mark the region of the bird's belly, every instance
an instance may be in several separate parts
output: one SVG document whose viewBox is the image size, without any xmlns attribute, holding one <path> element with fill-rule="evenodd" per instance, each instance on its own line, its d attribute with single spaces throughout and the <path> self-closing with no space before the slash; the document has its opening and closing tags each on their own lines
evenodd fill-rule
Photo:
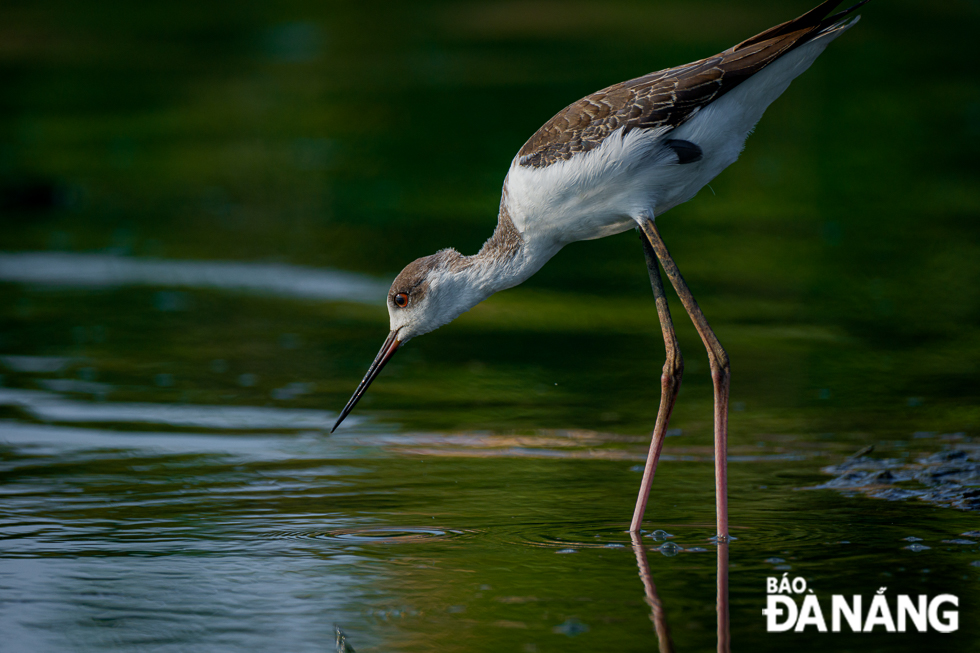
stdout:
<svg viewBox="0 0 980 653">
<path fill-rule="evenodd" d="M 577 202 L 571 202 L 561 211 L 542 214 L 528 226 L 535 232 L 550 234 L 553 239 L 562 244 L 583 240 L 592 240 L 620 233 L 636 226 L 630 207 L 632 203 L 616 197 L 595 198 L 582 196 Z"/>
<path fill-rule="evenodd" d="M 587 234 L 578 240 L 590 240 L 618 234 L 636 227 L 636 222 L 631 216 L 625 218 L 621 218 L 593 228 L 590 235 Z"/>
<path fill-rule="evenodd" d="M 635 226 L 634 216 L 651 208 L 655 189 L 642 165 L 630 165 L 628 160 L 619 160 L 606 156 L 605 146 L 542 170 L 530 170 L 514 167 L 509 174 L 506 194 L 518 230 L 548 237 L 561 244 L 604 237 L 625 231 Z"/>
</svg>

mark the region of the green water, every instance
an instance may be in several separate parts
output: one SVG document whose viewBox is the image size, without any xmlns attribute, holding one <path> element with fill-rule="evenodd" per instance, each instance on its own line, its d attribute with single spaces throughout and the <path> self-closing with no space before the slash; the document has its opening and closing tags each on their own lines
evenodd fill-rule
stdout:
<svg viewBox="0 0 980 653">
<path fill-rule="evenodd" d="M 624 651 L 716 649 L 717 559 L 712 530 L 711 385 L 702 345 L 670 293 L 687 369 L 637 551 L 626 531 L 657 406 L 663 349 L 639 243 L 634 233 L 568 246 L 531 279 L 400 350 L 341 431 L 327 432 L 387 333 L 387 313 L 375 294 L 410 260 L 449 245 L 473 254 L 492 231 L 504 171 L 522 142 L 561 106 L 610 83 L 713 53 L 810 8 L 805 2 L 740 2 L 262 3 L 5 3 L 0 18 L 0 651 L 334 651 L 336 626 L 356 651 Z M 822 470 L 873 444 L 872 457 L 908 467 L 939 452 L 980 456 L 980 183 L 980 92 L 972 62 L 980 5 L 967 1 L 935 5 L 896 1 L 869 3 L 858 26 L 836 42 L 767 112 L 740 159 L 696 198 L 658 220 L 665 240 L 732 360 L 729 586 L 730 636 L 733 650 L 973 650 L 980 642 L 980 541 L 978 513 L 936 502 L 874 498 L 876 488 L 813 489 L 834 478 Z M 825 602 L 832 595 L 958 595 L 960 627 L 956 633 L 766 633 L 766 577 L 801 576 Z M 646 559 L 669 636 L 656 630 L 638 564 Z M 225 267 L 194 268 L 192 262 L 235 263 L 235 285 L 216 282 Z"/>
</svg>

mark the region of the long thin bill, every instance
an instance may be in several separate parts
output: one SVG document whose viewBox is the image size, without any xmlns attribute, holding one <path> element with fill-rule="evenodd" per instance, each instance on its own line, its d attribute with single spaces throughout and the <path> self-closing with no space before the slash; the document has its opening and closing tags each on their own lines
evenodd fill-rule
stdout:
<svg viewBox="0 0 980 653">
<path fill-rule="evenodd" d="M 353 409 L 371 384 L 400 346 L 401 342 L 396 337 L 398 331 L 391 331 L 382 347 L 349 401 L 341 412 L 339 417 L 331 431 L 332 434 Z"/>
</svg>

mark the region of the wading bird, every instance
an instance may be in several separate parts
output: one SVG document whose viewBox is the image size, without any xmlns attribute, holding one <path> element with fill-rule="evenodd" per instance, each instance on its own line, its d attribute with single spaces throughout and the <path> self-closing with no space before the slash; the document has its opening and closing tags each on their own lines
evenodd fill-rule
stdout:
<svg viewBox="0 0 980 653">
<path fill-rule="evenodd" d="M 847 17 L 868 0 L 828 17 L 841 0 L 829 0 L 794 20 L 775 26 L 715 56 L 610 86 L 567 106 L 530 137 L 513 160 L 504 181 L 496 231 L 475 256 L 465 256 L 449 248 L 410 263 L 394 280 L 387 298 L 391 332 L 333 428 L 339 426 L 398 348 L 413 338 L 442 326 L 497 292 L 523 283 L 569 242 L 599 238 L 639 228 L 666 349 L 660 405 L 630 530 L 638 532 L 684 367 L 658 269 L 659 261 L 707 348 L 714 389 L 714 435 L 718 541 L 727 541 L 727 421 L 730 371 L 728 356 L 707 322 L 659 234 L 655 219 L 671 208 L 690 199 L 739 156 L 747 137 L 767 108 L 823 51 L 827 45 L 859 20 Z"/>
</svg>

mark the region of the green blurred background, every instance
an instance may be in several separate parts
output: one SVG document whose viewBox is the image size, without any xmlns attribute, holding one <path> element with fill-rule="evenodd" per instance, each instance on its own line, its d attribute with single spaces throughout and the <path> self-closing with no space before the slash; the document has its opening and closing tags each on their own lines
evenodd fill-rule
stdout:
<svg viewBox="0 0 980 653">
<path fill-rule="evenodd" d="M 6 2 L 0 12 L 0 164 L 3 250 L 107 251 L 137 257 L 280 262 L 345 269 L 389 280 L 406 262 L 449 245 L 472 254 L 492 231 L 503 173 L 522 141 L 563 105 L 604 85 L 710 54 L 808 8 L 807 2 L 728 2 L 114 3 Z M 922 428 L 973 429 L 977 424 L 980 342 L 977 158 L 980 141 L 980 94 L 971 57 L 978 3 L 876 2 L 864 9 L 865 21 L 836 43 L 766 114 L 740 160 L 693 200 L 662 218 L 664 237 L 732 357 L 734 399 L 759 419 L 784 411 L 859 427 L 922 420 Z M 570 426 L 645 431 L 651 423 L 662 350 L 639 245 L 630 234 L 569 246 L 525 285 L 493 299 L 399 355 L 361 410 L 392 409 L 403 422 L 440 428 Z M 2 350 L 29 354 L 78 353 L 100 359 L 100 375 L 123 395 L 141 392 L 148 368 L 167 367 L 185 401 L 214 401 L 201 359 L 222 359 L 257 373 L 258 385 L 222 393 L 249 402 L 295 376 L 318 389 L 299 401 L 330 408 L 340 407 L 385 335 L 385 307 L 297 304 L 196 292 L 188 309 L 164 316 L 130 292 L 53 294 L 18 285 L 2 285 Z M 683 325 L 682 344 L 690 364 L 677 420 L 693 420 L 708 397 L 706 362 L 693 330 Z M 64 328 L 104 326 L 110 336 L 99 343 Z M 303 347 L 285 350 L 276 345 L 282 334 L 300 334 Z"/>
</svg>

